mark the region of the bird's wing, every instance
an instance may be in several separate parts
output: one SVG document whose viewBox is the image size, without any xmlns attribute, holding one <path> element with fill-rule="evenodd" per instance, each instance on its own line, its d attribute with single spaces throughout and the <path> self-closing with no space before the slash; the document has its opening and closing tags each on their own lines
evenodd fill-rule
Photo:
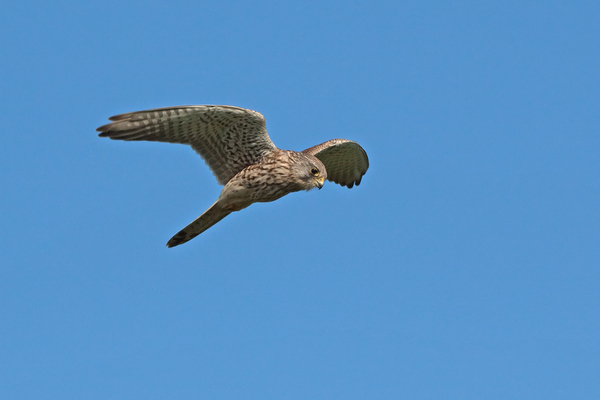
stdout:
<svg viewBox="0 0 600 400">
<path fill-rule="evenodd" d="M 369 166 L 368 158 L 364 149 L 357 143 L 353 141 L 342 139 L 333 139 L 305 150 L 302 152 L 313 155 L 324 164 L 327 171 L 327 179 L 343 186 L 351 188 L 355 185 L 359 185 L 363 176 L 366 172 Z"/>
<path fill-rule="evenodd" d="M 96 129 L 101 137 L 108 137 L 112 139 L 132 141 L 152 141 L 187 144 L 191 146 L 205 161 L 220 184 L 224 185 L 236 174 L 246 167 L 256 162 L 277 148 L 267 134 L 265 120 L 261 114 L 251 110 L 230 106 L 199 105 L 162 108 L 128 113 L 114 116 L 108 119 L 112 122 Z"/>
</svg>

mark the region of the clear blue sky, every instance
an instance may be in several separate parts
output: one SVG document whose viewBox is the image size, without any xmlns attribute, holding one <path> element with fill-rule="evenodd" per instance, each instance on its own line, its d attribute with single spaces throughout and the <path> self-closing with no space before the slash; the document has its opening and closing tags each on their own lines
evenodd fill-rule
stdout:
<svg viewBox="0 0 600 400">
<path fill-rule="evenodd" d="M 600 3 L 593 1 L 415 1 L 379 2 L 105 1 L 5 2 L 0 13 L 0 114 L 2 119 L 0 222 L 0 399 L 600 399 Z M 109 116 L 125 112 L 185 104 L 229 104 L 264 113 L 271 138 L 280 148 L 300 150 L 336 137 L 358 140 L 368 152 L 371 167 L 359 187 L 350 190 L 328 183 L 322 190 L 295 194 L 233 214 L 191 242 L 171 250 L 164 246 L 169 238 L 213 203 L 221 189 L 204 163 L 189 147 L 171 144 L 115 141 L 98 138 L 95 131 Z"/>
</svg>

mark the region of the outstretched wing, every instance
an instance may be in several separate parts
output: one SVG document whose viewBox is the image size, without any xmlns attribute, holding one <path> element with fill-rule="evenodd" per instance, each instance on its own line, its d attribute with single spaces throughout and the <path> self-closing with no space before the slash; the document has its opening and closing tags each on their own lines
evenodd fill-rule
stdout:
<svg viewBox="0 0 600 400">
<path fill-rule="evenodd" d="M 355 185 L 359 185 L 363 176 L 366 172 L 369 166 L 368 158 L 364 149 L 357 143 L 353 141 L 342 139 L 333 139 L 305 150 L 302 152 L 313 155 L 324 164 L 327 171 L 327 179 L 343 186 L 351 188 Z"/>
<path fill-rule="evenodd" d="M 101 137 L 108 137 L 112 139 L 132 141 L 152 141 L 187 144 L 191 146 L 205 161 L 220 184 L 224 185 L 236 174 L 246 167 L 256 162 L 277 148 L 267 134 L 265 120 L 261 114 L 251 110 L 230 106 L 198 105 L 200 106 L 183 106 L 163 108 L 127 113 L 109 118 L 112 122 L 96 129 Z"/>
</svg>

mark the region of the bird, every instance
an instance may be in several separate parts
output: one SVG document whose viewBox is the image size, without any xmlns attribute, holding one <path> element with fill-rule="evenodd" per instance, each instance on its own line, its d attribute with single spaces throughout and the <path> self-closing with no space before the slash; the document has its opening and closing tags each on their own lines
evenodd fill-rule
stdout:
<svg viewBox="0 0 600 400">
<path fill-rule="evenodd" d="M 344 139 L 333 139 L 299 152 L 277 148 L 268 135 L 264 116 L 256 111 L 228 105 L 191 105 L 151 109 L 117 115 L 109 118 L 111 122 L 96 129 L 100 137 L 128 141 L 154 141 L 190 145 L 204 160 L 220 185 L 225 185 L 217 200 L 206 211 L 171 238 L 166 245 L 170 248 L 188 242 L 233 212 L 241 210 L 256 202 L 271 202 L 293 192 L 323 187 L 325 179 L 349 188 L 358 186 L 370 166 L 366 151 L 356 142 Z"/>
</svg>

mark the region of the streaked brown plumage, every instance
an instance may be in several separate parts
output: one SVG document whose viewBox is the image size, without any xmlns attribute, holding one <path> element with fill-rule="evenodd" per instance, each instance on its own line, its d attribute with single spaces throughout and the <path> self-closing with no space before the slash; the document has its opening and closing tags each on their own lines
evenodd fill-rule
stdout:
<svg viewBox="0 0 600 400">
<path fill-rule="evenodd" d="M 225 186 L 216 202 L 199 217 L 171 238 L 166 246 L 171 247 L 187 242 L 212 226 L 234 211 L 238 211 L 256 202 L 268 202 L 276 200 L 292 192 L 322 187 L 325 179 L 350 188 L 359 184 L 369 165 L 366 153 L 356 142 L 342 139 L 333 139 L 300 152 L 277 149 L 267 134 L 264 116 L 257 112 L 232 106 L 217 106 L 201 105 L 163 108 L 122 114 L 109 118 L 112 122 L 97 128 L 100 137 L 108 137 L 112 139 L 132 141 L 138 140 L 188 144 L 204 159 L 219 183 Z"/>
</svg>

